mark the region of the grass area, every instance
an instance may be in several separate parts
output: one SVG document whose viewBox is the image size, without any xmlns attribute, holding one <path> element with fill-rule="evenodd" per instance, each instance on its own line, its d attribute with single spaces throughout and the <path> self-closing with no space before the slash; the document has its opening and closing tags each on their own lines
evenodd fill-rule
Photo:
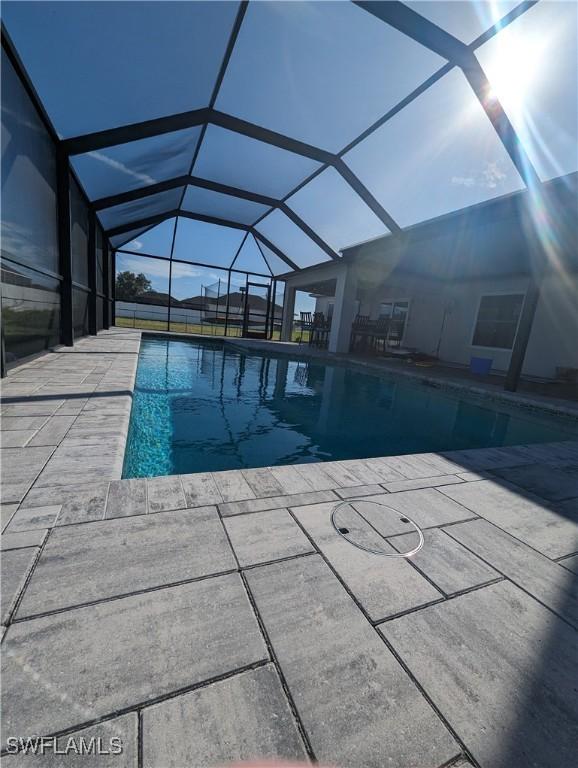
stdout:
<svg viewBox="0 0 578 768">
<path fill-rule="evenodd" d="M 176 322 L 170 322 L 170 331 L 219 337 L 224 337 L 224 325 L 199 324 Z M 115 322 L 116 326 L 125 327 L 138 328 L 144 330 L 152 330 L 165 331 L 169 330 L 166 322 L 136 318 L 116 317 Z M 302 333 L 300 329 L 294 329 L 292 335 L 292 341 L 297 342 L 301 340 L 305 343 L 309 341 L 309 332 L 306 331 Z M 241 337 L 241 329 L 235 326 L 229 326 L 227 329 L 227 337 Z M 280 336 L 280 331 L 274 331 L 272 338 L 274 340 L 279 340 Z"/>
<path fill-rule="evenodd" d="M 219 325 L 199 324 L 176 322 L 170 322 L 170 331 L 177 332 L 217 336 L 224 336 L 224 325 Z M 152 330 L 165 331 L 169 330 L 166 322 L 146 319 L 137 319 L 117 317 L 115 321 L 116 326 L 138 328 L 145 330 Z M 240 335 L 240 330 L 233 328 L 228 328 L 228 336 Z"/>
</svg>

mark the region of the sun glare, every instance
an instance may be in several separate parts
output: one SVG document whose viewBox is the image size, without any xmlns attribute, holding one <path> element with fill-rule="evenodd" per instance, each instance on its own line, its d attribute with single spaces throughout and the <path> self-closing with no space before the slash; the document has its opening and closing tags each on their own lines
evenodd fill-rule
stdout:
<svg viewBox="0 0 578 768">
<path fill-rule="evenodd" d="M 541 75 L 541 67 L 544 62 L 545 40 L 536 38 L 532 39 L 509 38 L 505 37 L 501 44 L 497 49 L 491 61 L 485 67 L 486 72 L 491 88 L 488 94 L 489 99 L 497 99 L 509 112 L 521 113 L 532 86 Z"/>
</svg>

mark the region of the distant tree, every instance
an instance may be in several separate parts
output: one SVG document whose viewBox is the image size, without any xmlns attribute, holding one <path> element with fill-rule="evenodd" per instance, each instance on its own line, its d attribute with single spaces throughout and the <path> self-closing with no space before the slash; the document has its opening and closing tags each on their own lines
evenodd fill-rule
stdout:
<svg viewBox="0 0 578 768">
<path fill-rule="evenodd" d="M 118 274 L 116 280 L 116 298 L 119 300 L 130 301 L 150 291 L 151 289 L 151 281 L 142 273 L 136 274 L 129 271 L 125 271 Z"/>
</svg>

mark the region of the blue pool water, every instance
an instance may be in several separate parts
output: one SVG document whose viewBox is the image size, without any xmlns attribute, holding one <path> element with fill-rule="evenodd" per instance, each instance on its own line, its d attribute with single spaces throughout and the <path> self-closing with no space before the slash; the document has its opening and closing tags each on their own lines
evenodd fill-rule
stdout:
<svg viewBox="0 0 578 768">
<path fill-rule="evenodd" d="M 453 395 L 425 385 L 410 383 L 399 377 L 372 374 L 341 365 L 331 365 L 239 350 L 214 342 L 196 342 L 146 337 L 142 340 L 123 477 L 138 477 L 401 454 L 574 439 L 578 437 L 578 425 L 514 408 Z"/>
</svg>

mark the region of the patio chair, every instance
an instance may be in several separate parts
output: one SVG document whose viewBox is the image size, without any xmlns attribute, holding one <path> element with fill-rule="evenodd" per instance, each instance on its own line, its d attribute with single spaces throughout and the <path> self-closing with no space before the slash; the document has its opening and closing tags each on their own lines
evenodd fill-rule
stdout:
<svg viewBox="0 0 578 768">
<path fill-rule="evenodd" d="M 387 341 L 390 346 L 400 347 L 404 329 L 405 323 L 403 320 L 391 320 L 390 324 L 390 328 Z"/>
<path fill-rule="evenodd" d="M 370 319 L 369 315 L 363 315 L 357 314 L 351 328 L 350 351 L 363 350 L 367 349 L 368 344 L 371 344 L 374 326 Z"/>
<path fill-rule="evenodd" d="M 378 352 L 379 345 L 381 341 L 381 351 L 384 352 L 390 332 L 391 322 L 391 317 L 384 315 L 380 315 L 377 320 L 374 328 L 373 337 L 373 345 L 375 352 Z"/>
<path fill-rule="evenodd" d="M 311 337 L 311 333 L 313 325 L 313 318 L 311 312 L 300 312 L 300 321 L 301 333 L 298 342 L 300 344 L 302 343 L 305 331 L 309 331 L 309 341 Z"/>
<path fill-rule="evenodd" d="M 329 332 L 331 327 L 330 321 L 326 319 L 322 312 L 315 312 L 313 318 L 313 323 L 309 343 L 311 345 L 319 348 L 323 348 L 327 347 L 328 343 Z"/>
</svg>

